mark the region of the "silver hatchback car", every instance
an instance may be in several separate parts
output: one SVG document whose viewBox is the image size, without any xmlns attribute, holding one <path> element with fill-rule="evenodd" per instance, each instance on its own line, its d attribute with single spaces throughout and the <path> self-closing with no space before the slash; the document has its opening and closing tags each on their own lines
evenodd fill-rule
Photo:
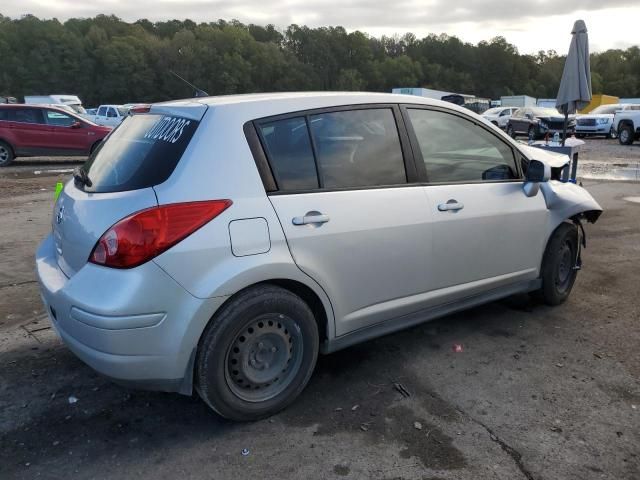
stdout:
<svg viewBox="0 0 640 480">
<path fill-rule="evenodd" d="M 309 381 L 319 352 L 326 353 L 460 310 L 521 292 L 533 292 L 545 303 L 557 305 L 568 297 L 581 264 L 582 220 L 595 222 L 603 210 L 584 188 L 558 180 L 569 159 L 516 143 L 488 121 L 456 105 L 412 96 L 359 93 L 291 93 L 228 96 L 170 102 L 139 107 L 117 128 L 68 182 L 55 205 L 51 233 L 39 247 L 36 262 L 43 299 L 57 333 L 73 352 L 91 367 L 123 385 L 190 394 L 195 390 L 220 416 L 249 421 L 271 415 L 293 401 Z"/>
</svg>

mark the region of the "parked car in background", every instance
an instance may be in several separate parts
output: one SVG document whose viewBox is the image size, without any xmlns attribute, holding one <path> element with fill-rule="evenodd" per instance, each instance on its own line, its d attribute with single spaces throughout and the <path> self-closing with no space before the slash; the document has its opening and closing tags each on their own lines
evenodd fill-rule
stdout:
<svg viewBox="0 0 640 480">
<path fill-rule="evenodd" d="M 505 129 L 507 125 L 508 121 L 513 113 L 519 108 L 516 107 L 496 107 L 485 111 L 481 116 L 488 120 L 495 125 L 503 129 Z"/>
<path fill-rule="evenodd" d="M 625 145 L 631 145 L 636 140 L 640 140 L 640 109 L 626 109 L 624 110 L 615 111 L 612 128 L 617 132 L 619 143 Z"/>
<path fill-rule="evenodd" d="M 135 109 L 65 186 L 54 207 L 53 229 L 37 250 L 36 268 L 45 308 L 56 331 L 75 354 L 100 373 L 127 385 L 190 394 L 196 391 L 211 408 L 231 420 L 254 420 L 273 414 L 294 401 L 310 379 L 319 352 L 327 353 L 457 311 L 518 293 L 533 292 L 550 306 L 567 300 L 580 267 L 581 221 L 596 222 L 602 209 L 583 187 L 557 180 L 569 158 L 517 143 L 463 107 L 410 95 L 326 92 L 236 95 L 169 102 Z"/>
<path fill-rule="evenodd" d="M 0 104 L 0 166 L 5 166 L 9 164 L 17 157 L 45 155 L 53 156 L 58 155 L 87 155 L 94 151 L 101 141 L 112 129 L 107 127 L 99 126 L 74 113 L 68 111 L 64 109 L 47 105 Z"/>
<path fill-rule="evenodd" d="M 99 125 L 115 127 L 118 126 L 129 113 L 129 109 L 121 105 L 100 105 L 97 110 L 97 111 L 92 120 Z"/>
<path fill-rule="evenodd" d="M 79 97 L 74 95 L 33 95 L 24 97 L 25 104 L 35 104 L 66 105 L 76 114 L 84 114 L 85 110 Z"/>
<path fill-rule="evenodd" d="M 525 107 L 516 110 L 512 115 L 507 124 L 506 130 L 508 135 L 514 138 L 519 135 L 523 135 L 533 139 L 541 139 L 548 133 L 553 136 L 557 131 L 562 137 L 564 125 L 564 116 L 555 109 L 551 108 L 529 107 Z M 569 118 L 567 129 L 567 136 L 574 133 L 576 124 L 575 119 Z"/>
<path fill-rule="evenodd" d="M 615 138 L 617 135 L 617 130 L 613 124 L 615 111 L 634 110 L 640 110 L 640 105 L 630 104 L 609 104 L 599 106 L 587 114 L 581 114 L 576 117 L 576 137 L 591 136 L 604 136 L 608 138 Z"/>
</svg>

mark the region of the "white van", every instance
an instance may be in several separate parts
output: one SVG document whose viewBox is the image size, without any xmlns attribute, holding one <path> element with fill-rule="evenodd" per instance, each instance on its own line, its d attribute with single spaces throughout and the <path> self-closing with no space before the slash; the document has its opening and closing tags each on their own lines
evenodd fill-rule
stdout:
<svg viewBox="0 0 640 480">
<path fill-rule="evenodd" d="M 74 95 L 37 95 L 33 96 L 25 96 L 24 104 L 40 104 L 61 105 L 65 105 L 71 108 L 76 114 L 84 114 L 85 110 L 79 97 Z"/>
</svg>

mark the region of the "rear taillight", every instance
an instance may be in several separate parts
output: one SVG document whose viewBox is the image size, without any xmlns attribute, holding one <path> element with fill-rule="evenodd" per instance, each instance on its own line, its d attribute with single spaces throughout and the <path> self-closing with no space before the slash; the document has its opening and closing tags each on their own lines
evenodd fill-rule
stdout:
<svg viewBox="0 0 640 480">
<path fill-rule="evenodd" d="M 207 201 L 180 203 L 158 206 L 137 212 L 119 221 L 105 232 L 96 244 L 88 260 L 93 263 L 115 268 L 132 268 L 148 261 L 170 248 L 216 217 L 232 204 L 232 200 L 214 200 Z"/>
<path fill-rule="evenodd" d="M 131 114 L 138 114 L 147 113 L 151 110 L 151 105 L 149 104 L 141 104 L 133 106 L 130 110 Z"/>
</svg>

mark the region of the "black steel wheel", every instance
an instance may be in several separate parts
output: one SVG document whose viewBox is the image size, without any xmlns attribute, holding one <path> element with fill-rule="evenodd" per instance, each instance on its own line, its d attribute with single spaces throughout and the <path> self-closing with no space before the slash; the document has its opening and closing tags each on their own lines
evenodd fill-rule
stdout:
<svg viewBox="0 0 640 480">
<path fill-rule="evenodd" d="M 556 228 L 548 242 L 543 258 L 541 269 L 542 288 L 533 294 L 547 305 L 558 305 L 564 302 L 570 294 L 577 276 L 578 271 L 576 267 L 578 248 L 578 228 L 573 224 L 566 222 Z"/>
<path fill-rule="evenodd" d="M 515 138 L 516 136 L 515 132 L 512 125 L 508 123 L 506 132 L 511 138 Z"/>
<path fill-rule="evenodd" d="M 299 297 L 286 289 L 271 284 L 263 284 L 241 291 L 229 300 L 214 316 L 205 330 L 199 343 L 196 361 L 195 382 L 198 393 L 209 406 L 225 418 L 241 421 L 257 420 L 271 415 L 286 407 L 301 393 L 312 375 L 319 349 L 319 335 L 316 320 L 309 306 Z"/>
</svg>

